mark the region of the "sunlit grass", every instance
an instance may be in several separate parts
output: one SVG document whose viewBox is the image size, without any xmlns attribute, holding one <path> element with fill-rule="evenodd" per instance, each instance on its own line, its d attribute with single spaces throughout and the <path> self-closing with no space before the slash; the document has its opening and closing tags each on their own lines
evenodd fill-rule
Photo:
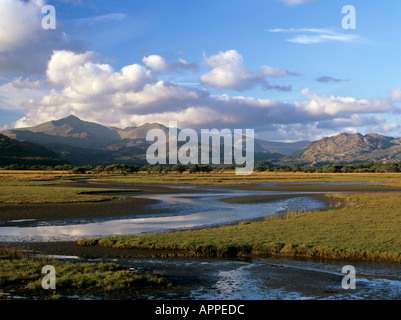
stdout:
<svg viewBox="0 0 401 320">
<path fill-rule="evenodd" d="M 301 183 L 304 182 L 360 182 L 385 183 L 395 186 L 401 186 L 401 173 L 313 173 L 291 172 L 253 172 L 252 174 L 245 176 L 236 175 L 234 170 L 228 171 L 205 173 L 196 173 L 192 174 L 187 172 L 181 174 L 173 172 L 167 174 L 163 174 L 140 172 L 136 174 L 124 176 L 112 175 L 105 175 L 92 177 L 93 181 L 102 181 L 126 183 L 170 184 L 212 185 L 234 185 L 255 183 L 274 182 L 278 183 L 295 182 Z"/>
<path fill-rule="evenodd" d="M 310 211 L 292 215 L 281 219 L 269 218 L 262 221 L 252 221 L 235 225 L 158 234 L 149 234 L 138 236 L 118 236 L 88 240 L 81 240 L 78 244 L 130 248 L 181 250 L 180 254 L 185 255 L 234 256 L 244 254 L 266 254 L 296 256 L 333 258 L 401 261 L 401 210 L 401 194 L 397 193 L 330 194 L 345 205 L 341 208 L 319 211 Z"/>
<path fill-rule="evenodd" d="M 77 188 L 53 186 L 52 187 L 40 186 L 4 186 L 0 185 L 0 203 L 9 205 L 26 204 L 53 203 L 92 202 L 105 201 L 117 198 L 116 196 L 107 195 L 107 192 L 116 191 L 112 189 L 100 190 L 105 194 L 95 194 L 92 188 Z"/>
<path fill-rule="evenodd" d="M 10 289 L 14 292 L 21 294 L 35 294 L 51 298 L 55 298 L 61 295 L 70 294 L 81 296 L 119 292 L 120 294 L 124 292 L 133 292 L 138 289 L 151 286 L 167 286 L 170 284 L 163 275 L 159 273 L 144 273 L 127 270 L 115 263 L 73 262 L 69 262 L 43 257 L 35 257 L 30 254 L 21 252 L 8 248 L 2 248 L 0 251 L 0 288 L 5 291 Z M 46 265 L 51 265 L 55 268 L 56 274 L 56 290 L 44 290 L 42 287 L 42 280 L 45 274 L 42 274 L 42 268 Z"/>
</svg>

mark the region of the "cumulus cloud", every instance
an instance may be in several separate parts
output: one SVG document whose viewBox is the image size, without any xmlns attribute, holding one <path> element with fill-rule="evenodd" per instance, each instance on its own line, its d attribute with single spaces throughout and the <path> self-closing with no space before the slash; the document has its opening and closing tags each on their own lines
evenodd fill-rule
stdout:
<svg viewBox="0 0 401 320">
<path fill-rule="evenodd" d="M 342 97 L 330 95 L 324 95 L 320 96 L 315 94 L 310 94 L 308 89 L 304 89 L 302 92 L 310 101 L 295 102 L 295 105 L 299 108 L 312 115 L 319 116 L 336 116 L 344 114 L 361 113 L 373 113 L 377 112 L 379 113 L 391 111 L 395 108 L 394 107 L 390 100 L 385 98 L 379 99 L 357 99 L 353 97 Z"/>
<path fill-rule="evenodd" d="M 211 95 L 207 89 L 198 89 L 158 79 L 153 67 L 163 66 L 158 59 L 144 59 L 141 64 L 135 63 L 116 70 L 95 52 L 76 53 L 63 50 L 54 52 L 48 64 L 45 81 L 32 78 L 18 77 L 0 87 L 0 101 L 11 109 L 13 104 L 24 110 L 26 115 L 15 123 L 15 127 L 25 127 L 60 118 L 73 114 L 85 120 L 96 122 L 111 126 L 123 127 L 143 124 L 145 122 L 158 122 L 167 125 L 170 120 L 178 121 L 180 127 L 201 128 L 258 128 L 267 132 L 272 128 L 276 128 L 277 133 L 287 140 L 293 133 L 298 138 L 315 136 L 340 129 L 379 126 L 383 131 L 390 128 L 382 118 L 372 116 L 368 113 L 384 113 L 393 111 L 394 107 L 392 98 L 382 99 L 362 99 L 310 93 L 308 89 L 303 90 L 304 100 L 290 103 L 264 98 L 233 96 L 227 94 Z M 229 57 L 240 63 L 234 63 L 241 73 L 253 76 L 258 73 L 252 73 L 243 65 L 241 57 L 235 53 L 231 53 L 222 60 L 213 55 L 209 62 L 213 69 L 224 67 L 225 60 L 230 70 L 233 64 Z M 258 72 L 264 76 L 286 76 L 285 71 L 273 68 L 260 68 Z M 397 98 L 397 91 L 393 91 L 393 98 Z M 9 92 L 8 97 L 1 92 Z"/>
<path fill-rule="evenodd" d="M 270 85 L 266 79 L 268 77 L 272 77 L 276 78 L 281 77 L 286 77 L 295 74 L 280 69 L 267 66 L 261 66 L 257 72 L 253 72 L 244 65 L 242 55 L 235 50 L 228 50 L 208 57 L 204 55 L 205 62 L 212 70 L 202 75 L 200 79 L 202 83 L 220 89 L 230 89 L 240 91 L 250 89 L 257 85 L 259 85 L 267 89 L 275 89 L 285 91 L 289 91 L 292 87 L 286 86 Z"/>
<path fill-rule="evenodd" d="M 90 118 L 98 122 L 109 123 L 118 123 L 129 114 L 147 114 L 158 113 L 162 111 L 175 111 L 187 107 L 191 102 L 199 100 L 208 93 L 203 91 L 186 87 L 163 81 L 159 81 L 153 78 L 151 70 L 139 64 L 127 65 L 117 71 L 109 64 L 101 62 L 102 57 L 94 52 L 76 53 L 68 51 L 56 51 L 50 59 L 46 73 L 47 79 L 47 84 L 51 89 L 38 100 L 30 100 L 24 105 L 27 111 L 26 116 L 15 123 L 18 128 L 38 123 L 47 117 L 47 121 L 52 118 L 63 117 L 72 113 L 84 118 Z M 14 84 L 21 87 L 25 83 L 19 79 L 15 79 Z M 26 81 L 26 85 L 32 83 Z"/>
<path fill-rule="evenodd" d="M 83 42 L 73 39 L 64 32 L 59 23 L 55 30 L 42 28 L 42 20 L 45 16 L 42 12 L 42 7 L 46 4 L 44 0 L 31 0 L 27 1 L 17 0 L 1 0 L 0 5 L 0 73 L 39 74 L 43 74 L 46 69 L 47 63 L 54 50 L 66 49 L 77 51 L 82 50 L 84 46 Z"/>
<path fill-rule="evenodd" d="M 167 71 L 168 67 L 169 67 L 167 61 L 162 57 L 158 55 L 149 55 L 151 56 L 144 57 L 142 60 L 145 65 L 151 68 L 156 72 L 165 71 Z"/>
<path fill-rule="evenodd" d="M 26 2 L 15 0 L 1 0 L 0 5 L 0 53 L 8 52 L 24 46 L 28 42 L 34 41 L 36 36 L 36 31 L 41 25 L 41 21 L 39 13 L 39 9 L 44 5 L 44 1 L 34 1 Z"/>
<path fill-rule="evenodd" d="M 91 95 L 95 95 L 104 94 L 110 92 L 130 90 L 137 91 L 142 89 L 151 79 L 150 71 L 138 64 L 133 64 L 124 67 L 117 73 L 112 66 L 108 64 L 103 64 L 96 61 L 101 58 L 95 52 L 87 52 L 80 54 L 67 51 L 56 51 L 53 55 L 48 65 L 48 68 L 46 73 L 49 80 L 53 85 L 71 89 L 80 94 Z"/>
<path fill-rule="evenodd" d="M 153 72 L 177 72 L 185 70 L 196 72 L 198 69 L 198 64 L 194 62 L 188 62 L 183 59 L 178 59 L 178 62 L 168 63 L 165 58 L 164 58 L 159 55 L 150 55 L 143 58 L 142 61 L 144 64 L 153 70 Z"/>
</svg>

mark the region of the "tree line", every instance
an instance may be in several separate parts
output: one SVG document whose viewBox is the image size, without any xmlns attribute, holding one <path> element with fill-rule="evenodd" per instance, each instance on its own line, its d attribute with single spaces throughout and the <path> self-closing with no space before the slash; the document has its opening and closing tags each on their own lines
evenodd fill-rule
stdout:
<svg viewBox="0 0 401 320">
<path fill-rule="evenodd" d="M 68 171 L 73 174 L 123 174 L 123 175 L 136 173 L 140 171 L 144 171 L 150 174 L 157 174 L 174 172 L 179 173 L 187 172 L 192 173 L 208 173 L 214 171 L 227 170 L 231 170 L 235 169 L 236 165 L 200 165 L 196 164 L 190 165 L 177 164 L 172 166 L 166 165 L 152 165 L 148 164 L 144 165 L 127 164 L 95 165 L 76 166 L 69 164 L 58 165 L 54 166 L 36 165 L 30 165 L 12 164 L 6 166 L 0 167 L 1 170 L 31 170 L 54 171 Z M 337 173 L 388 173 L 401 172 L 401 162 L 379 163 L 372 162 L 344 165 L 330 164 L 321 166 L 313 167 L 308 166 L 302 167 L 275 164 L 268 162 L 255 162 L 254 172 L 282 172 Z"/>
</svg>

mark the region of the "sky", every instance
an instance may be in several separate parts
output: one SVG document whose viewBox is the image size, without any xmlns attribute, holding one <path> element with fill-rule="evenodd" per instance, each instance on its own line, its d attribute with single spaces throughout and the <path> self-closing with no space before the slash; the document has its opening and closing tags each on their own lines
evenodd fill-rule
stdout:
<svg viewBox="0 0 401 320">
<path fill-rule="evenodd" d="M 256 138 L 273 141 L 311 141 L 343 132 L 367 134 L 374 132 L 389 136 L 400 137 L 401 87 L 401 18 L 401 1 L 387 0 L 384 4 L 376 0 L 177 0 L 53 0 L 0 0 L 0 130 L 31 126 L 73 115 L 85 120 L 122 128 L 140 125 L 148 121 L 168 125 L 169 121 L 177 121 L 178 128 L 209 129 L 254 129 Z M 46 27 L 51 20 L 50 11 L 41 11 L 48 4 L 55 9 L 55 29 Z M 350 4 L 356 15 L 342 9 Z M 346 28 L 351 22 L 355 23 L 353 28 Z"/>
</svg>

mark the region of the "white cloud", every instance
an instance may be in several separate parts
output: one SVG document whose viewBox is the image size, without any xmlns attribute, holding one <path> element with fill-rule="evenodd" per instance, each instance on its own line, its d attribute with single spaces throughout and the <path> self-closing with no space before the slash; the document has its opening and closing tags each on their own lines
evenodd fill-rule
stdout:
<svg viewBox="0 0 401 320">
<path fill-rule="evenodd" d="M 167 71 L 169 67 L 167 61 L 162 57 L 158 55 L 149 55 L 151 56 L 144 57 L 142 60 L 143 63 L 147 66 L 151 68 L 156 72 Z"/>
<path fill-rule="evenodd" d="M 0 101 L 10 109 L 14 108 L 25 109 L 25 116 L 15 123 L 16 127 L 25 127 L 60 118 L 73 114 L 84 120 L 120 127 L 139 125 L 145 122 L 157 122 L 165 124 L 172 120 L 178 121 L 180 127 L 201 128 L 256 128 L 272 135 L 271 128 L 276 129 L 275 139 L 287 140 L 296 137 L 300 139 L 308 139 L 347 128 L 356 128 L 380 126 L 381 131 L 393 129 L 381 117 L 369 115 L 371 113 L 382 114 L 393 111 L 395 107 L 391 99 L 358 99 L 350 97 L 311 94 L 308 89 L 303 89 L 304 100 L 290 103 L 264 98 L 247 97 L 243 96 L 211 95 L 207 89 L 198 89 L 166 81 L 159 80 L 149 67 L 134 63 L 115 70 L 110 64 L 102 63 L 102 57 L 94 52 L 76 53 L 65 51 L 56 51 L 50 60 L 46 74 L 46 82 L 30 78 L 16 78 L 0 87 Z M 244 74 L 256 75 L 244 67 L 241 56 L 233 52 L 220 61 L 220 56 L 212 56 L 209 62 L 213 69 L 228 66 L 232 72 L 233 63 Z M 272 68 L 259 68 L 263 76 L 284 76 L 281 70 Z"/>
<path fill-rule="evenodd" d="M 43 1 L 35 1 L 25 2 L 17 0 L 2 0 L 0 3 L 0 53 L 8 52 L 21 47 L 35 40 L 37 30 L 41 27 L 40 10 L 44 4 Z"/>
<path fill-rule="evenodd" d="M 384 123 L 384 124 L 373 126 L 369 129 L 372 132 L 385 134 L 397 129 L 401 128 L 400 127 L 398 123 Z"/>
<path fill-rule="evenodd" d="M 28 78 L 24 79 L 21 77 L 16 77 L 12 82 L 13 86 L 18 89 L 29 89 L 40 88 L 43 86 L 44 82 L 43 80 L 32 80 Z"/>
<path fill-rule="evenodd" d="M 71 39 L 63 30 L 61 24 L 57 23 L 57 30 L 46 30 L 42 28 L 42 20 L 44 16 L 41 11 L 42 7 L 47 3 L 43 0 L 30 0 L 26 1 L 18 0 L 0 0 L 0 73 L 39 74 L 43 74 L 46 69 L 47 62 L 52 54 L 53 50 L 67 49 L 70 50 L 81 50 L 84 44 L 80 41 Z"/>
<path fill-rule="evenodd" d="M 389 94 L 390 98 L 393 102 L 397 102 L 401 101 L 401 89 L 399 88 L 395 88 L 389 91 L 391 92 Z"/>
<path fill-rule="evenodd" d="M 252 72 L 244 65 L 242 55 L 235 50 L 228 50 L 209 57 L 205 55 L 204 56 L 205 63 L 213 69 L 200 77 L 201 82 L 219 89 L 229 89 L 241 91 L 250 89 L 258 84 L 267 89 L 276 89 L 285 91 L 289 91 L 289 87 L 271 85 L 267 82 L 266 77 L 284 77 L 294 75 L 293 73 L 268 66 L 261 66 L 257 72 Z"/>
<path fill-rule="evenodd" d="M 202 97 L 207 94 L 201 91 L 185 87 L 162 81 L 158 81 L 157 83 L 151 83 L 144 86 L 143 90 L 137 92 L 133 91 L 123 92 L 118 92 L 112 96 L 112 101 L 114 105 L 119 107 L 129 114 L 149 114 L 165 110 L 167 111 L 178 110 L 186 108 L 190 105 L 198 102 Z"/>
<path fill-rule="evenodd" d="M 124 20 L 127 16 L 126 14 L 120 13 L 115 13 L 111 14 L 107 14 L 77 19 L 73 20 L 73 21 L 78 23 L 89 24 L 102 23 L 110 21 L 119 21 Z"/>
<path fill-rule="evenodd" d="M 131 114 L 147 114 L 176 111 L 187 108 L 189 104 L 198 101 L 209 94 L 205 91 L 197 90 L 167 82 L 154 79 L 150 70 L 139 64 L 126 65 L 117 72 L 111 65 L 101 63 L 101 57 L 95 52 L 76 53 L 67 51 L 56 51 L 50 59 L 46 73 L 48 86 L 53 87 L 39 99 L 31 100 L 24 104 L 27 111 L 26 116 L 16 123 L 17 128 L 40 123 L 44 119 L 48 120 L 66 116 L 72 113 L 86 119 L 94 119 L 98 122 L 107 123 L 118 123 Z M 17 85 L 22 86 L 24 81 L 18 79 L 13 82 Z"/>
<path fill-rule="evenodd" d="M 304 89 L 302 92 L 310 101 L 295 102 L 295 106 L 314 116 L 334 116 L 357 113 L 379 113 L 391 111 L 395 108 L 389 99 L 357 99 L 353 97 L 342 97 L 330 95 L 325 95 L 319 96 L 315 94 L 310 94 L 308 89 Z"/>
<path fill-rule="evenodd" d="M 198 69 L 198 64 L 194 62 L 188 62 L 183 59 L 178 59 L 178 62 L 172 63 L 168 63 L 164 58 L 159 55 L 150 55 L 143 58 L 142 61 L 145 65 L 152 69 L 153 72 L 178 72 L 183 70 L 187 70 L 196 72 Z"/>
<path fill-rule="evenodd" d="M 278 125 L 274 125 L 266 130 L 258 130 L 258 137 L 265 140 L 286 142 L 307 141 L 313 141 L 318 140 L 328 135 L 327 134 L 324 129 L 320 129 L 316 127 L 316 123 L 312 122 L 307 124 L 300 124 Z"/>
<path fill-rule="evenodd" d="M 58 51 L 53 54 L 48 66 L 47 75 L 50 82 L 56 86 L 61 86 L 65 88 L 69 87 L 76 92 L 80 94 L 91 95 L 97 95 L 117 91 L 132 90 L 137 91 L 142 89 L 151 79 L 150 71 L 138 64 L 129 65 L 124 67 L 117 73 L 112 66 L 108 64 L 103 64 L 95 62 L 100 58 L 95 52 L 86 52 L 82 54 L 78 54 L 67 51 Z"/>
<path fill-rule="evenodd" d="M 294 43 L 303 44 L 313 44 L 331 41 L 341 42 L 356 43 L 366 42 L 368 41 L 357 34 L 351 33 L 343 33 L 325 28 L 293 28 L 285 29 L 277 28 L 268 30 L 269 32 L 278 33 L 297 33 L 297 35 L 293 37 L 286 39 L 286 41 Z"/>
<path fill-rule="evenodd" d="M 335 129 L 337 130 L 341 128 L 352 127 L 362 127 L 370 125 L 375 125 L 382 124 L 386 121 L 381 117 L 377 116 L 369 117 L 364 117 L 357 114 L 353 114 L 349 117 L 341 117 L 319 122 L 316 128 L 327 129 Z"/>
</svg>

